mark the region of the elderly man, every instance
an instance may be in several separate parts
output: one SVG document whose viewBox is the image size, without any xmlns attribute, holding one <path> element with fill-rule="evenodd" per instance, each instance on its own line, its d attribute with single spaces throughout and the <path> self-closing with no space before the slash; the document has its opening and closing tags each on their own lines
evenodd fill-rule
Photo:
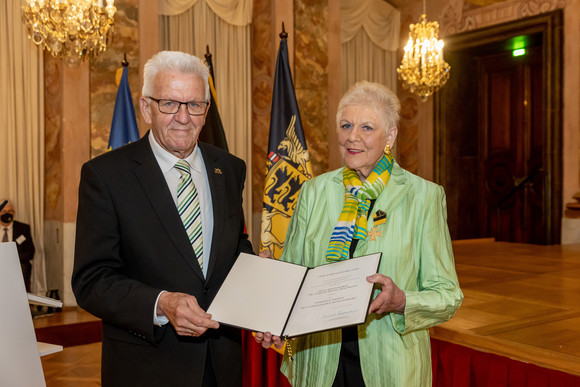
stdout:
<svg viewBox="0 0 580 387">
<path fill-rule="evenodd" d="M 27 292 L 31 292 L 31 282 L 32 264 L 31 262 L 34 257 L 35 252 L 35 248 L 31 234 L 30 225 L 13 220 L 16 214 L 12 202 L 8 201 L 7 202 L 0 212 L 0 224 L 2 228 L 0 236 L 2 242 L 16 242 L 18 252 L 25 285 Z"/>
<path fill-rule="evenodd" d="M 79 193 L 75 259 L 72 284 L 79 305 L 103 320 L 102 365 L 102 386 L 242 386 L 241 334 L 239 330 L 220 325 L 205 312 L 240 252 L 253 252 L 244 230 L 242 198 L 246 169 L 243 161 L 213 146 L 197 141 L 206 117 L 210 99 L 207 67 L 196 57 L 184 53 L 163 51 L 146 62 L 140 109 L 150 131 L 140 140 L 95 158 L 83 165 Z"/>
</svg>

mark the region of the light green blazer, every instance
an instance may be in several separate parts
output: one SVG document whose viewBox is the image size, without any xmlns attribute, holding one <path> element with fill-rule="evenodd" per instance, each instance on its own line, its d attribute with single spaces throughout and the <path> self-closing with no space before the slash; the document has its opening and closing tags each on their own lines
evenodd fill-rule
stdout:
<svg viewBox="0 0 580 387">
<path fill-rule="evenodd" d="M 372 214 L 379 210 L 388 213 L 386 222 L 375 227 L 382 235 L 359 242 L 354 257 L 382 251 L 379 272 L 392 278 L 396 285 L 406 293 L 405 315 L 391 314 L 373 314 L 368 316 L 364 324 L 358 326 L 359 345 L 362 373 L 367 386 L 432 386 L 431 355 L 428 329 L 451 318 L 460 305 L 463 298 L 456 275 L 450 236 L 448 231 L 445 193 L 442 187 L 409 173 L 395 163 L 389 182 L 374 204 Z M 331 234 L 344 205 L 343 168 L 315 177 L 303 185 L 296 207 L 288 228 L 282 260 L 312 267 L 326 264 L 325 257 Z M 294 361 L 290 362 L 286 354 L 281 369 L 293 386 L 331 386 L 337 370 L 341 345 L 341 329 L 298 337 L 293 341 Z M 372 230 L 374 224 L 372 215 L 368 219 L 368 231 Z M 380 289 L 376 287 L 374 296 L 379 295 Z"/>
</svg>

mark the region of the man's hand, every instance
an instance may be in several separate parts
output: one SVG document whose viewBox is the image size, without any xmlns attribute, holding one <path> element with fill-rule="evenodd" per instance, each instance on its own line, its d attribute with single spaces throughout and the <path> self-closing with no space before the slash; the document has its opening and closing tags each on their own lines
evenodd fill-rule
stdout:
<svg viewBox="0 0 580 387">
<path fill-rule="evenodd" d="M 195 297 L 184 293 L 168 292 L 164 292 L 159 296 L 157 311 L 157 316 L 166 316 L 174 327 L 179 335 L 186 336 L 200 336 L 209 328 L 215 329 L 219 328 L 219 323 L 211 319 L 212 316 L 201 309 Z"/>
</svg>

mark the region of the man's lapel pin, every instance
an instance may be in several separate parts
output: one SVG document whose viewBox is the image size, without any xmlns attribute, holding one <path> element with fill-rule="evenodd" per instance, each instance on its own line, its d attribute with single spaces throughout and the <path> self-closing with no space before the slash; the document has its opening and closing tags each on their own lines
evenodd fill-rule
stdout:
<svg viewBox="0 0 580 387">
<path fill-rule="evenodd" d="M 222 174 L 222 170 L 219 168 L 215 168 L 214 171 L 214 173 L 218 174 Z"/>
</svg>

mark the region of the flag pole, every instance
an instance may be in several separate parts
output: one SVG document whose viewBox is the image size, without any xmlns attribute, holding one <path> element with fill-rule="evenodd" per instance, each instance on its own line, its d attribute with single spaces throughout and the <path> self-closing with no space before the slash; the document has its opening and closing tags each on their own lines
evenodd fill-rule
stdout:
<svg viewBox="0 0 580 387">
<path fill-rule="evenodd" d="M 287 39 L 288 35 L 288 34 L 285 30 L 285 26 L 283 21 L 282 24 L 282 31 L 279 35 L 280 38 L 283 39 Z"/>
<path fill-rule="evenodd" d="M 215 87 L 215 79 L 214 72 L 213 68 L 212 55 L 209 49 L 209 45 L 206 45 L 206 52 L 204 55 L 206 63 L 207 64 L 208 64 L 210 74 L 212 78 L 214 89 Z"/>
</svg>

